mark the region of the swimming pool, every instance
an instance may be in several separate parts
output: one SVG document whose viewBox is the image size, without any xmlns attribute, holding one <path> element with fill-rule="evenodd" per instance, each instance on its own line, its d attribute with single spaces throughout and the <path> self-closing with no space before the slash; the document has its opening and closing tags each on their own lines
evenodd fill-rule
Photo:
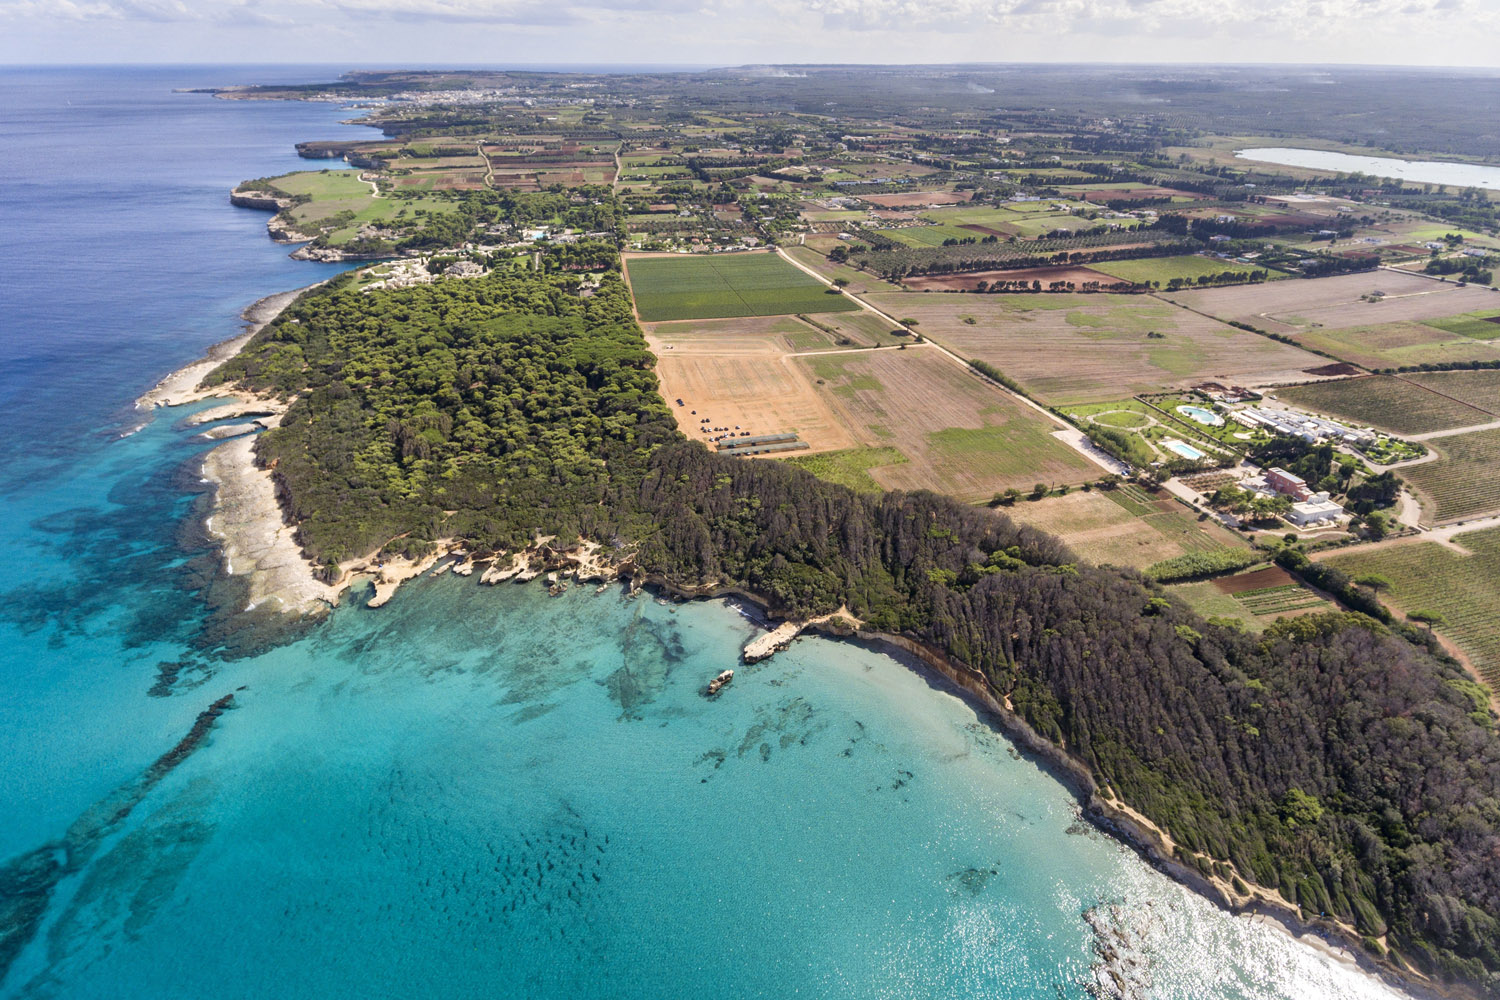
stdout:
<svg viewBox="0 0 1500 1000">
<path fill-rule="evenodd" d="M 1173 439 L 1168 439 L 1161 442 L 1162 446 L 1184 458 L 1195 461 L 1205 457 L 1205 453 L 1179 440 Z"/>
<path fill-rule="evenodd" d="M 1175 408 L 1178 412 L 1201 424 L 1217 427 L 1224 425 L 1224 419 L 1215 413 L 1202 407 L 1190 405 L 1180 405 Z"/>
</svg>

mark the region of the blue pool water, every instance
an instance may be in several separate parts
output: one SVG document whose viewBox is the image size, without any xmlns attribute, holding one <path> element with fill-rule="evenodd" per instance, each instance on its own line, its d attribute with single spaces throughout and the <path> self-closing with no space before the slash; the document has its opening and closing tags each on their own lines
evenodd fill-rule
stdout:
<svg viewBox="0 0 1500 1000">
<path fill-rule="evenodd" d="M 1182 414 L 1199 423 L 1208 426 L 1222 426 L 1224 422 L 1223 418 L 1212 411 L 1205 408 L 1191 405 L 1180 405 L 1176 407 L 1177 412 Z"/>
<path fill-rule="evenodd" d="M 129 404 L 159 376 L 236 331 L 238 310 L 257 297 L 324 277 L 331 269 L 293 262 L 264 236 L 264 214 L 229 208 L 224 194 L 238 179 L 299 169 L 292 142 L 354 134 L 332 105 L 228 103 L 169 91 L 230 80 L 327 78 L 327 69 L 0 71 L 0 134 L 19 167 L 0 199 L 10 230 L 0 297 L 0 538 L 10 559 L 0 612 L 0 900 L 11 903 L 0 937 L 19 947 L 0 975 L 0 998 L 650 997 L 1084 997 L 1098 970 L 1090 912 L 1146 963 L 1153 998 L 1391 998 L 1387 989 L 1267 925 L 1221 914 L 1077 819 L 1070 794 L 948 691 L 886 654 L 814 638 L 738 675 L 717 702 L 700 697 L 702 683 L 735 660 L 754 627 L 723 603 L 675 605 L 580 587 L 555 600 L 528 586 L 483 587 L 452 576 L 414 581 L 378 612 L 353 601 L 279 646 L 224 623 L 214 608 L 238 606 L 198 528 L 205 510 L 197 468 L 206 444 L 169 412 L 142 423 Z M 158 765 L 210 705 L 232 694 L 233 704 L 178 756 Z"/>
<path fill-rule="evenodd" d="M 1181 441 L 1169 439 L 1161 442 L 1164 447 L 1184 458 L 1195 461 L 1204 457 L 1204 453 L 1200 450 Z"/>
</svg>

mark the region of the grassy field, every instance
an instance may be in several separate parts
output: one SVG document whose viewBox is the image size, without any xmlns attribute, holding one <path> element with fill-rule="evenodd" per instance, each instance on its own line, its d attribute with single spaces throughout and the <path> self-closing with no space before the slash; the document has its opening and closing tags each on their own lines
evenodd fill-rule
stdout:
<svg viewBox="0 0 1500 1000">
<path fill-rule="evenodd" d="M 1373 376 L 1277 389 L 1278 398 L 1310 411 L 1400 434 L 1415 434 L 1481 424 L 1494 419 L 1491 415 L 1402 378 L 1391 376 Z"/>
<path fill-rule="evenodd" d="M 1500 510 L 1500 477 L 1496 473 L 1500 466 L 1500 430 L 1489 430 L 1440 438 L 1425 442 L 1442 456 L 1434 461 L 1402 468 L 1401 473 L 1431 504 L 1423 506 L 1426 513 L 1437 522 L 1445 522 Z"/>
<path fill-rule="evenodd" d="M 1335 329 L 1313 328 L 1294 334 L 1296 340 L 1308 347 L 1369 368 L 1380 368 L 1456 362 L 1489 361 L 1500 359 L 1500 342 L 1481 340 L 1439 329 L 1429 322 L 1401 321 L 1393 323 Z"/>
<path fill-rule="evenodd" d="M 1159 392 L 1202 377 L 1247 384 L 1257 381 L 1302 381 L 1304 371 L 1327 363 L 1325 359 L 1144 296 L 1098 294 L 972 295 L 907 292 L 871 294 L 867 300 L 892 316 L 917 318 L 918 331 L 963 357 L 985 360 L 1018 381 L 1048 404 L 1104 402 L 1149 392 Z"/>
<path fill-rule="evenodd" d="M 1474 554 L 1467 556 L 1432 542 L 1397 545 L 1333 556 L 1326 562 L 1352 575 L 1377 572 L 1393 583 L 1387 599 L 1403 612 L 1430 610 L 1442 614 L 1448 622 L 1438 630 L 1454 641 L 1493 688 L 1500 688 L 1500 529 L 1456 535 L 1454 541 Z"/>
<path fill-rule="evenodd" d="M 1169 498 L 1166 504 L 1137 486 L 1129 485 L 1112 490 L 1075 491 L 1063 496 L 1052 496 L 1036 501 L 1022 500 L 1002 511 L 1014 520 L 1059 536 L 1082 559 L 1097 564 L 1111 564 L 1139 569 L 1188 552 L 1239 544 L 1236 537 L 1211 523 L 1201 523 Z"/>
<path fill-rule="evenodd" d="M 856 294 L 879 290 L 894 291 L 897 287 L 871 274 L 849 266 L 830 262 L 819 249 L 827 249 L 841 243 L 837 238 L 823 238 L 815 237 L 808 242 L 812 245 L 789 247 L 785 251 L 789 257 L 831 280 L 842 278 L 849 282 L 848 290 Z"/>
<path fill-rule="evenodd" d="M 1492 340 L 1500 338 L 1500 303 L 1495 308 L 1487 309 L 1464 315 L 1429 320 L 1427 324 L 1441 330 L 1480 340 Z"/>
<path fill-rule="evenodd" d="M 908 460 L 898 449 L 888 447 L 865 447 L 790 457 L 784 461 L 813 473 L 822 479 L 847 486 L 859 492 L 880 492 L 884 489 L 869 473 L 872 468 L 897 465 Z"/>
<path fill-rule="evenodd" d="M 1500 359 L 1500 341 L 1481 339 L 1439 326 L 1451 320 L 1472 320 L 1474 316 L 1500 313 L 1500 296 L 1485 288 L 1433 281 L 1420 275 L 1381 271 L 1317 279 L 1171 293 L 1172 300 L 1221 319 L 1243 322 L 1267 332 L 1290 336 L 1307 346 L 1366 367 L 1392 367 L 1413 364 Z"/>
<path fill-rule="evenodd" d="M 1029 488 L 1038 481 L 1074 484 L 1102 473 L 1098 466 L 1051 435 L 1052 422 L 959 366 L 928 346 L 904 350 L 888 350 L 791 359 L 811 377 L 822 400 L 838 413 L 849 432 L 867 446 L 896 448 L 909 461 L 870 469 L 871 478 L 887 489 L 929 489 L 972 501 L 987 500 L 1007 487 Z"/>
<path fill-rule="evenodd" d="M 812 350 L 855 349 L 861 345 L 838 331 L 834 324 L 855 313 L 809 315 L 810 323 L 793 316 L 747 317 L 720 319 L 677 321 L 647 325 L 648 341 L 658 353 L 734 355 L 781 354 Z M 839 345 L 839 339 L 850 339 L 849 345 Z M 816 323 L 830 328 L 826 331 Z"/>
<path fill-rule="evenodd" d="M 358 170 L 330 170 L 292 173 L 272 180 L 276 187 L 290 194 L 308 196 L 313 200 L 293 207 L 289 212 L 299 230 L 308 235 L 326 234 L 330 244 L 338 246 L 349 242 L 365 224 L 399 224 L 414 221 L 425 214 L 455 211 L 455 203 L 440 196 L 421 196 L 413 198 L 375 197 L 370 184 L 360 180 Z"/>
<path fill-rule="evenodd" d="M 1140 283 L 1155 281 L 1164 287 L 1172 278 L 1181 278 L 1195 281 L 1199 278 L 1231 273 L 1248 275 L 1254 268 L 1250 266 L 1194 255 L 1112 261 L 1089 266 L 1093 269 L 1122 280 Z"/>
<path fill-rule="evenodd" d="M 1500 414 L 1500 371 L 1494 370 L 1414 374 L 1406 376 L 1412 381 L 1444 394 L 1455 398 L 1484 411 L 1492 418 Z"/>
<path fill-rule="evenodd" d="M 842 296 L 829 293 L 825 285 L 773 254 L 765 253 L 704 256 L 647 257 L 630 259 L 626 266 L 640 317 L 645 322 L 671 320 L 829 312 L 857 309 L 857 304 Z"/>
</svg>

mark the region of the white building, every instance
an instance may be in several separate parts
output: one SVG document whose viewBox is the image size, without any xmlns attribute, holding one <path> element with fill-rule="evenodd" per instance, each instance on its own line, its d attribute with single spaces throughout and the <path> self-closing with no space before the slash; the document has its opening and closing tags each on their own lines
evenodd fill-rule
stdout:
<svg viewBox="0 0 1500 1000">
<path fill-rule="evenodd" d="M 1332 501 L 1327 492 L 1320 492 L 1312 496 L 1309 500 L 1293 504 L 1286 516 L 1291 523 L 1303 527 L 1311 525 L 1336 522 L 1343 517 L 1345 513 L 1342 507 Z"/>
</svg>

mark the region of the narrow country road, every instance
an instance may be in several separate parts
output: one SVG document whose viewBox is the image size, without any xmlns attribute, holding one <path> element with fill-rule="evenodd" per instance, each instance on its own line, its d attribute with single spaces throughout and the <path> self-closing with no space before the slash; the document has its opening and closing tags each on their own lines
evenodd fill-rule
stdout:
<svg viewBox="0 0 1500 1000">
<path fill-rule="evenodd" d="M 1045 408 L 1028 398 L 991 379 L 975 369 L 965 360 L 926 334 L 922 334 L 924 343 L 931 346 L 962 368 L 1009 397 L 1041 414 L 1050 422 L 1060 429 L 1069 429 L 1071 425 L 1057 417 Z M 905 325 L 897 319 L 855 294 L 845 290 L 843 294 L 868 311 L 882 318 L 896 328 L 906 329 Z M 782 259 L 826 285 L 833 286 L 833 281 L 787 254 L 778 246 L 775 251 Z"/>
</svg>

